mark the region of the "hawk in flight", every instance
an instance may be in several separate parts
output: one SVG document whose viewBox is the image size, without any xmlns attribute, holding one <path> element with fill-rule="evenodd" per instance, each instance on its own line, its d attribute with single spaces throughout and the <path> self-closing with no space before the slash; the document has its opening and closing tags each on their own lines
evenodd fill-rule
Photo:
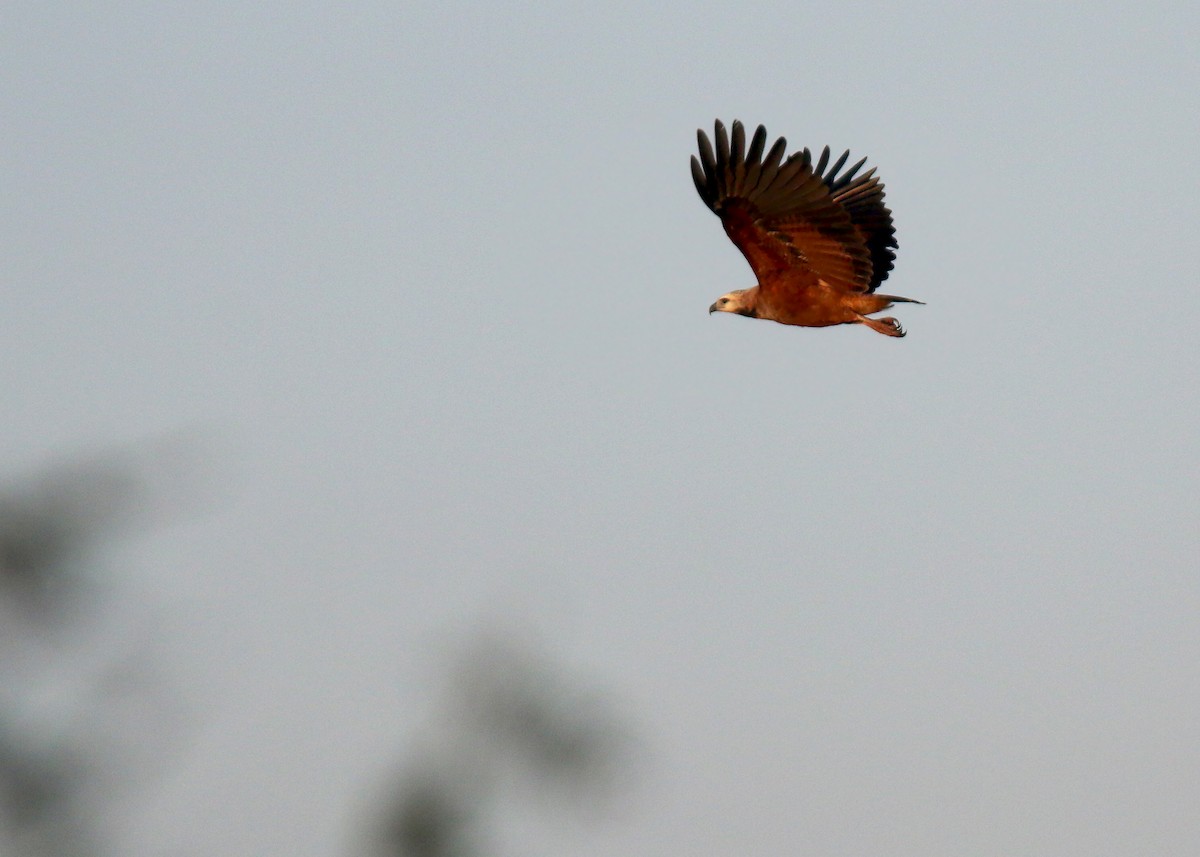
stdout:
<svg viewBox="0 0 1200 857">
<path fill-rule="evenodd" d="M 743 123 L 734 121 L 730 134 L 719 120 L 715 125 L 715 147 L 702 130 L 698 132 L 699 156 L 691 159 L 692 174 L 700 197 L 720 219 L 729 237 L 745 256 L 758 280 L 757 285 L 725 294 L 710 307 L 710 312 L 728 312 L 790 325 L 821 327 L 842 324 L 863 324 L 880 333 L 899 338 L 906 334 L 895 317 L 868 318 L 898 302 L 922 303 L 913 299 L 875 293 L 893 266 L 897 244 L 890 211 L 884 204 L 884 187 L 873 169 L 855 178 L 865 158 L 839 175 L 849 156 L 848 150 L 830 166 L 830 150 L 826 146 L 815 166 L 808 148 L 784 158 L 786 140 L 780 137 L 764 156 L 767 130 L 759 125 L 747 149 Z"/>
</svg>

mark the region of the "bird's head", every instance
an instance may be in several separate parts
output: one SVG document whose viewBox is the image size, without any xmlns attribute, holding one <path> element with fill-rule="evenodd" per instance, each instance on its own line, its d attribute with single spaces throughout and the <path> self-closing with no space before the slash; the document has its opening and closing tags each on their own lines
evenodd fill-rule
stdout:
<svg viewBox="0 0 1200 857">
<path fill-rule="evenodd" d="M 726 312 L 738 314 L 750 317 L 757 317 L 756 304 L 752 289 L 744 289 L 731 292 L 721 297 L 710 306 L 709 313 L 718 312 Z"/>
</svg>

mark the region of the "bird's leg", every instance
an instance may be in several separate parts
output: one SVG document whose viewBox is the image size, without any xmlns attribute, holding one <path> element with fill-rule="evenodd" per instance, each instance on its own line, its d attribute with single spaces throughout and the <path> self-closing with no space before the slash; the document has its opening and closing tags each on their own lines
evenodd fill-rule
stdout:
<svg viewBox="0 0 1200 857">
<path fill-rule="evenodd" d="M 897 319 L 890 317 L 886 317 L 877 319 L 859 315 L 859 322 L 866 325 L 877 332 L 888 336 L 897 337 L 901 337 L 905 336 L 905 332 Z"/>
</svg>

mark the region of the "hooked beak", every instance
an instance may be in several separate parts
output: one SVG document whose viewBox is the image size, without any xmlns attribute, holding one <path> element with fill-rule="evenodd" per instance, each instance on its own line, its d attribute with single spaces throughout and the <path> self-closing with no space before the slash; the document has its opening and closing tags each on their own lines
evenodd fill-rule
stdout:
<svg viewBox="0 0 1200 857">
<path fill-rule="evenodd" d="M 718 303 L 714 302 L 710 307 L 708 311 L 710 315 L 716 311 L 718 311 Z"/>
</svg>

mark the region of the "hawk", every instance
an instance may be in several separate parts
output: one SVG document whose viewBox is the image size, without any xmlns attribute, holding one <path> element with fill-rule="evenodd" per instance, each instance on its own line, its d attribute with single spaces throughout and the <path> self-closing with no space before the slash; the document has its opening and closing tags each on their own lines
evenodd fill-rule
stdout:
<svg viewBox="0 0 1200 857">
<path fill-rule="evenodd" d="M 743 124 L 734 120 L 730 134 L 719 120 L 715 124 L 715 149 L 703 130 L 698 131 L 699 157 L 691 157 L 692 175 L 700 197 L 721 220 L 728 236 L 745 256 L 758 280 L 755 286 L 730 292 L 713 303 L 708 312 L 728 312 L 790 325 L 817 327 L 861 323 L 882 334 L 899 338 L 906 334 L 896 318 L 868 318 L 898 302 L 922 304 L 915 299 L 875 293 L 893 266 L 897 244 L 890 211 L 884 204 L 884 187 L 873 169 L 855 178 L 866 157 L 839 175 L 849 157 L 848 150 L 830 166 L 830 149 L 826 146 L 815 166 L 808 148 L 784 158 L 786 140 L 781 136 L 763 156 L 768 133 L 760 124 L 747 149 Z"/>
</svg>

